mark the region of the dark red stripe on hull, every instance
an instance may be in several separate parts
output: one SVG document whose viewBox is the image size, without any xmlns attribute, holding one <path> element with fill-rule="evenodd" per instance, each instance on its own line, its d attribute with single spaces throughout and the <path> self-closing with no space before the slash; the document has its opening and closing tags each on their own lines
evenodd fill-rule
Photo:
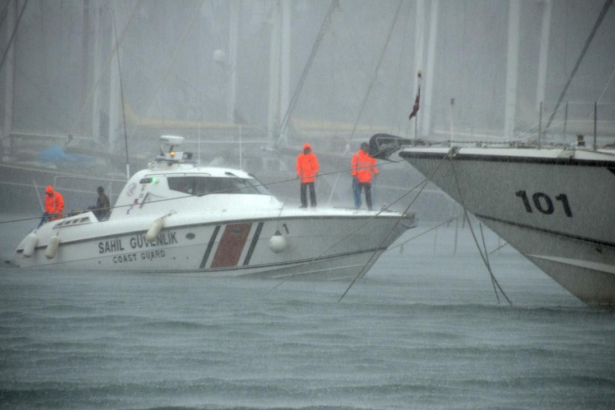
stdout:
<svg viewBox="0 0 615 410">
<path fill-rule="evenodd" d="M 253 236 L 249 249 L 243 264 L 245 266 L 249 265 L 252 256 L 259 239 L 262 229 L 264 225 L 264 222 L 259 222 L 255 233 Z"/>
<path fill-rule="evenodd" d="M 202 269 L 206 266 L 207 261 L 215 243 L 215 240 L 219 232 L 220 228 L 220 226 L 216 226 L 208 244 L 206 251 L 203 257 L 200 265 L 199 268 Z"/>
<path fill-rule="evenodd" d="M 235 224 L 231 225 L 227 225 L 220 240 L 217 250 L 211 265 L 211 268 L 227 267 L 236 266 L 238 263 L 242 252 L 246 243 L 252 224 Z"/>
</svg>

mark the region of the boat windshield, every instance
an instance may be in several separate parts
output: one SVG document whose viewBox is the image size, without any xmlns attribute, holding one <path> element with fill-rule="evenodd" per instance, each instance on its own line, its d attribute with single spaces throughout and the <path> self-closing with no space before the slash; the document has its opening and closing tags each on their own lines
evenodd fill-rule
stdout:
<svg viewBox="0 0 615 410">
<path fill-rule="evenodd" d="M 238 178 L 219 177 L 187 176 L 167 177 L 169 189 L 196 196 L 202 196 L 210 194 L 250 194 L 271 195 L 267 189 L 255 180 Z"/>
</svg>

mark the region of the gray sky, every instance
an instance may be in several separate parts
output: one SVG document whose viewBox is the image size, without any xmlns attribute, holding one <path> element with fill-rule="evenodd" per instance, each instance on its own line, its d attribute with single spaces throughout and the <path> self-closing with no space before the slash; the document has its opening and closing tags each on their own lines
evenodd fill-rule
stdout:
<svg viewBox="0 0 615 410">
<path fill-rule="evenodd" d="M 293 98 L 331 3 L 327 1 L 238 1 L 29 0 L 19 23 L 14 40 L 0 71 L 0 119 L 3 133 L 72 134 L 107 147 L 115 145 L 115 135 L 123 141 L 122 98 L 124 102 L 128 137 L 133 145 L 167 132 L 213 139 L 238 133 L 238 129 L 227 125 L 242 125 L 243 138 L 264 139 L 276 134 L 278 126 L 287 111 L 284 102 Z M 416 95 L 416 71 L 424 71 L 419 119 L 423 136 L 451 128 L 451 98 L 455 98 L 454 121 L 458 132 L 504 135 L 507 97 L 509 28 L 511 5 L 507 0 L 340 1 L 316 50 L 289 121 L 289 139 L 364 139 L 377 130 L 408 136 L 414 135 L 414 124 L 407 119 Z M 544 99 L 546 110 L 552 109 L 604 4 L 602 0 L 555 0 L 551 3 Z M 599 100 L 603 130 L 613 129 L 615 117 L 615 7 L 609 10 L 564 99 L 571 102 L 569 117 L 586 121 L 591 118 L 593 102 Z M 522 136 L 538 122 L 537 96 L 542 28 L 547 2 L 535 0 L 519 1 L 519 23 L 513 37 L 518 41 L 514 115 L 514 134 Z M 26 0 L 5 0 L 0 7 L 0 49 L 4 53 Z M 288 66 L 288 87 L 276 88 L 270 73 L 273 67 Z M 229 92 L 234 81 L 234 112 L 229 123 Z M 275 58 L 275 50 L 282 50 L 286 41 L 289 58 Z M 285 11 L 291 28 L 279 28 Z M 224 52 L 224 60 L 214 60 L 216 49 Z M 232 51 L 232 39 L 236 40 L 235 62 Z M 433 53 L 433 66 L 429 72 L 430 49 Z M 119 47 L 119 72 L 115 44 Z M 286 100 L 274 99 L 286 92 Z M 425 118 L 431 100 L 430 119 Z M 276 49 L 275 38 L 282 44 Z"/>
</svg>

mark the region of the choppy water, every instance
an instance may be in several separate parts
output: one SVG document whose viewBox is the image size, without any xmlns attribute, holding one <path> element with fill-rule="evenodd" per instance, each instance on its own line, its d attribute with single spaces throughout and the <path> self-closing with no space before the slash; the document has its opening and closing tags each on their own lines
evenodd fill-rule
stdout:
<svg viewBox="0 0 615 410">
<path fill-rule="evenodd" d="M 406 245 L 402 255 L 397 250 L 384 255 L 365 279 L 358 281 L 341 303 L 337 301 L 349 283 L 291 282 L 264 296 L 278 282 L 252 279 L 210 279 L 191 274 L 138 274 L 122 272 L 65 272 L 0 269 L 0 408 L 72 408 L 351 409 L 615 409 L 615 316 L 613 312 L 586 307 L 508 247 L 491 257 L 494 271 L 515 306 L 497 305 L 491 283 L 467 230 L 461 232 L 458 253 L 453 256 L 454 227 L 439 230 L 437 240 L 432 232 Z M 23 232 L 1 228 L 2 259 L 7 259 Z M 492 250 L 498 243 L 491 233 L 486 240 Z M 425 230 L 421 226 L 405 238 Z"/>
</svg>

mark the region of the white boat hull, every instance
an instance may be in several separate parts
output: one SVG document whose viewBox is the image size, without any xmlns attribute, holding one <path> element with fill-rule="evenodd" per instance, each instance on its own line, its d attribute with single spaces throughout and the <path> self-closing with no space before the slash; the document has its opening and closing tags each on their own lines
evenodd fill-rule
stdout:
<svg viewBox="0 0 615 410">
<path fill-rule="evenodd" d="M 277 218 L 247 219 L 199 223 L 197 215 L 171 219 L 150 245 L 146 240 L 149 220 L 95 222 L 81 226 L 69 226 L 65 228 L 53 228 L 62 221 L 45 224 L 37 233 L 39 241 L 31 257 L 24 256 L 24 242 L 18 248 L 12 262 L 19 267 L 43 267 L 51 269 L 142 271 L 147 272 L 200 272 L 207 276 L 227 276 L 254 275 L 275 277 L 318 278 L 332 279 L 352 277 L 366 272 L 386 248 L 414 224 L 413 218 L 390 215 L 374 217 L 375 213 L 346 211 L 345 215 L 335 216 L 310 212 L 301 217 L 295 210 L 295 215 Z M 62 239 L 54 258 L 48 258 L 45 253 L 51 237 L 59 232 Z M 285 239 L 284 250 L 272 250 L 269 241 L 278 231 Z"/>
<path fill-rule="evenodd" d="M 414 148 L 403 150 L 400 155 L 427 177 L 439 187 L 570 292 L 588 304 L 615 305 L 615 216 L 612 205 L 615 194 L 615 157 L 607 153 L 572 152 L 559 150 L 531 150 L 461 149 L 457 154 L 444 160 L 447 149 L 425 149 Z"/>
</svg>

